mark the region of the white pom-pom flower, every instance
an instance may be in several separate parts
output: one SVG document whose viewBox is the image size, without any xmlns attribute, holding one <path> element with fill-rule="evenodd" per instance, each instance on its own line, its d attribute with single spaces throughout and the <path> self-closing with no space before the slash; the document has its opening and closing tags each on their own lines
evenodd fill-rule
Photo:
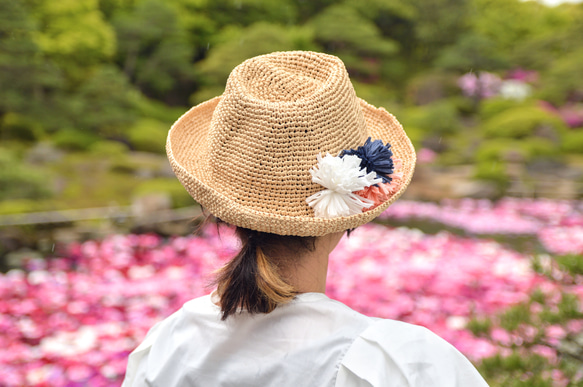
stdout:
<svg viewBox="0 0 583 387">
<path fill-rule="evenodd" d="M 361 159 L 355 155 L 347 155 L 343 157 L 334 157 L 329 154 L 322 158 L 320 153 L 317 157 L 318 163 L 310 171 L 313 182 L 322 185 L 325 189 L 307 198 L 308 205 L 314 208 L 315 216 L 322 218 L 330 218 L 353 215 L 362 212 L 364 208 L 368 208 L 373 205 L 373 201 L 361 197 L 353 193 L 375 184 L 382 182 L 382 178 L 378 178 L 375 172 L 367 173 L 365 169 L 360 169 Z"/>
</svg>

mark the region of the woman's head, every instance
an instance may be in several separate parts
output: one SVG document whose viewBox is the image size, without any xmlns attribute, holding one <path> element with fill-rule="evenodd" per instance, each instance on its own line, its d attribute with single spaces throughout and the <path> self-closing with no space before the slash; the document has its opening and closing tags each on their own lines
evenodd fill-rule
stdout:
<svg viewBox="0 0 583 387">
<path fill-rule="evenodd" d="M 404 191 L 412 176 L 415 160 L 414 148 L 397 120 L 382 108 L 378 109 L 357 98 L 342 62 L 334 56 L 319 53 L 295 51 L 274 53 L 249 59 L 234 69 L 229 78 L 224 94 L 191 109 L 174 124 L 168 136 L 167 149 L 171 164 L 178 178 L 193 197 L 213 214 L 231 224 L 244 228 L 281 235 L 318 236 L 353 228 L 369 221 L 378 215 Z"/>
<path fill-rule="evenodd" d="M 292 287 L 282 268 L 287 264 L 282 253 L 290 249 L 305 253 L 318 246 L 319 240 L 334 246 L 344 230 L 355 228 L 375 218 L 402 194 L 412 177 L 415 161 L 414 149 L 398 121 L 384 109 L 377 109 L 356 96 L 343 63 L 339 58 L 322 53 L 295 51 L 278 52 L 249 59 L 234 69 L 230 75 L 223 95 L 198 105 L 182 116 L 170 129 L 166 149 L 174 172 L 192 197 L 214 215 L 235 226 L 242 243 L 242 250 L 218 273 L 217 282 L 224 319 L 241 307 L 253 312 L 269 312 L 277 305 L 291 300 L 298 290 Z M 297 260 L 298 254 L 287 254 Z"/>
</svg>

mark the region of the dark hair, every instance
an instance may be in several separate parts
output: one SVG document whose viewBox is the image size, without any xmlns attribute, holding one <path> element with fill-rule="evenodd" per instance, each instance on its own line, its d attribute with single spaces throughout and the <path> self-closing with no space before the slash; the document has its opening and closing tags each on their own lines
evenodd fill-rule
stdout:
<svg viewBox="0 0 583 387">
<path fill-rule="evenodd" d="M 290 264 L 294 262 L 280 262 L 281 258 L 275 258 L 275 253 L 283 251 L 292 255 L 314 250 L 316 237 L 285 236 L 255 231 L 236 226 L 236 234 L 240 239 L 242 246 L 238 254 L 218 271 L 215 281 L 218 291 L 223 320 L 236 313 L 241 308 L 250 313 L 270 313 L 279 305 L 291 301 L 298 292 L 281 276 L 281 264 Z"/>
</svg>

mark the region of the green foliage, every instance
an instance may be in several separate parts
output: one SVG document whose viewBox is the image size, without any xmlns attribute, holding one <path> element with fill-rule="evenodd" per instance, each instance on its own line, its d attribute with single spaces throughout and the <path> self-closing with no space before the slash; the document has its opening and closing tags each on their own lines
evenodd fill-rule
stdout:
<svg viewBox="0 0 583 387">
<path fill-rule="evenodd" d="M 40 199 L 52 196 L 52 181 L 49 176 L 40 169 L 26 166 L 8 149 L 0 149 L 0 200 L 21 199 Z"/>
<path fill-rule="evenodd" d="M 454 97 L 459 93 L 459 89 L 456 83 L 458 77 L 456 74 L 443 72 L 430 72 L 426 73 L 423 73 L 411 79 L 408 84 L 407 91 L 407 101 L 415 105 L 423 105 L 444 99 Z"/>
<path fill-rule="evenodd" d="M 157 153 L 165 153 L 165 145 L 169 127 L 164 123 L 154 119 L 141 119 L 132 126 L 129 130 L 128 135 L 130 143 L 134 149 L 142 151 Z"/>
<path fill-rule="evenodd" d="M 327 8 L 313 19 L 311 22 L 315 31 L 315 37 L 317 41 L 321 43 L 328 52 L 349 53 L 373 56 L 381 58 L 389 56 L 397 52 L 397 47 L 395 42 L 383 38 L 381 33 L 377 26 L 371 21 L 363 17 L 352 7 L 346 4 L 338 4 Z"/>
<path fill-rule="evenodd" d="M 91 154 L 101 157 L 110 158 L 117 158 L 124 157 L 128 151 L 128 147 L 124 144 L 120 142 L 116 141 L 106 140 L 101 140 L 94 143 L 90 146 L 90 150 Z"/>
<path fill-rule="evenodd" d="M 318 48 L 312 42 L 313 31 L 306 27 L 287 27 L 263 22 L 259 22 L 246 28 L 242 28 L 233 26 L 225 28 L 217 37 L 217 43 L 206 59 L 199 62 L 198 71 L 205 76 L 205 88 L 197 92 L 192 98 L 194 102 L 199 102 L 222 93 L 226 79 L 233 68 L 247 58 L 275 51 L 296 50 L 313 50 Z"/>
<path fill-rule="evenodd" d="M 34 3 L 32 13 L 41 28 L 35 36 L 35 40 L 44 54 L 58 63 L 61 68 L 65 69 L 66 73 L 74 79 L 82 78 L 87 66 L 95 65 L 112 57 L 116 49 L 116 38 L 112 27 L 104 20 L 97 1 L 93 0 L 62 0 L 58 1 L 46 0 L 40 0 Z"/>
<path fill-rule="evenodd" d="M 583 364 L 583 347 L 580 339 L 582 334 L 577 327 L 583 320 L 583 312 L 580 299 L 572 289 L 572 285 L 578 282 L 577 277 L 583 270 L 581 264 L 583 257 L 573 255 L 553 258 L 546 256 L 537 257 L 533 262 L 535 270 L 554 282 L 553 286 L 534 290 L 527 301 L 523 302 L 496 316 L 479 320 L 482 325 L 489 326 L 489 329 L 471 329 L 476 336 L 491 340 L 494 345 L 504 349 L 499 354 L 482 360 L 479 368 L 482 374 L 492 385 L 509 386 L 554 386 L 558 384 L 568 386 L 583 386 L 581 371 Z M 494 329 L 505 331 L 506 338 L 496 339 L 491 336 Z"/>
<path fill-rule="evenodd" d="M 518 329 L 521 324 L 527 324 L 531 323 L 531 315 L 529 305 L 525 304 L 520 304 L 513 307 L 504 312 L 500 317 L 500 326 L 508 331 L 513 331 Z"/>
<path fill-rule="evenodd" d="M 583 153 L 583 130 L 578 129 L 574 129 L 567 132 L 563 134 L 562 139 L 562 149 L 567 152 L 572 153 L 579 153 L 579 154 Z"/>
<path fill-rule="evenodd" d="M 421 61 L 412 62 L 411 59 L 418 56 L 415 27 L 418 11 L 410 2 L 401 0 L 388 1 L 384 0 L 367 0 L 365 1 L 354 1 L 344 2 L 355 9 L 364 18 L 373 23 L 383 39 L 396 45 L 398 55 L 392 54 L 386 59 L 377 64 L 379 71 L 375 76 L 379 76 L 382 81 L 374 79 L 368 80 L 390 84 L 394 88 L 403 89 L 406 85 L 408 78 L 414 75 L 414 70 Z M 361 28 L 357 25 L 349 29 Z"/>
<path fill-rule="evenodd" d="M 52 140 L 55 145 L 60 148 L 65 150 L 74 151 L 84 151 L 89 149 L 95 142 L 99 141 L 99 137 L 92 133 L 78 130 L 70 129 L 64 129 L 57 132 L 52 136 Z"/>
<path fill-rule="evenodd" d="M 466 326 L 466 328 L 476 336 L 482 335 L 486 335 L 490 333 L 492 326 L 492 320 L 485 318 L 476 318 L 471 320 L 470 320 Z"/>
<path fill-rule="evenodd" d="M 353 81 L 353 86 L 358 97 L 377 107 L 384 107 L 396 115 L 395 109 L 398 109 L 398 105 L 396 104 L 397 96 L 394 90 L 390 90 L 382 84 L 374 83 L 375 84 L 361 82 L 357 81 Z"/>
<path fill-rule="evenodd" d="M 36 199 L 2 199 L 0 202 L 0 215 L 10 215 L 31 212 L 44 211 L 50 209 L 54 209 L 54 207 L 48 209 L 44 201 Z"/>
<path fill-rule="evenodd" d="M 172 200 L 173 206 L 175 208 L 185 207 L 194 205 L 195 203 L 192 198 L 178 181 L 177 179 L 171 178 L 159 178 L 153 179 L 144 182 L 137 187 L 134 192 L 134 196 L 141 196 L 153 193 L 165 193 L 169 194 Z"/>
<path fill-rule="evenodd" d="M 136 7 L 130 12 L 121 13 L 114 19 L 114 23 L 119 41 L 119 60 L 127 77 L 146 93 L 163 99 L 170 90 L 174 89 L 179 85 L 183 86 L 192 82 L 194 75 L 191 64 L 194 48 L 189 41 L 187 30 L 180 24 L 177 10 L 166 2 L 158 0 L 145 0 L 137 3 Z"/>
<path fill-rule="evenodd" d="M 528 162 L 541 157 L 543 158 L 557 156 L 560 150 L 558 146 L 544 139 L 532 137 L 523 140 L 503 139 L 486 140 L 477 148 L 475 159 L 477 163 L 486 165 L 490 163 L 499 161 L 504 162 L 508 161 L 513 162 Z"/>
<path fill-rule="evenodd" d="M 115 66 L 101 66 L 94 72 L 78 90 L 75 99 L 68 98 L 64 101 L 62 107 L 67 109 L 69 117 L 72 122 L 71 126 L 91 131 L 99 135 L 108 136 L 117 136 L 123 133 L 126 126 L 136 120 L 132 100 L 132 92 L 129 86 L 127 78 Z"/>
<path fill-rule="evenodd" d="M 205 2 L 204 9 L 220 27 L 229 25 L 248 26 L 261 20 L 265 20 L 275 24 L 288 25 L 294 25 L 298 16 L 298 10 L 294 1 L 290 0 L 280 0 L 276 1 L 268 0 L 209 0 Z M 311 7 L 316 7 L 323 1 L 317 1 L 311 0 L 309 3 L 313 2 L 317 4 L 310 4 Z M 304 5 L 304 9 L 308 7 L 308 5 Z"/>
<path fill-rule="evenodd" d="M 59 71 L 52 66 L 51 62 L 40 60 L 40 51 L 33 40 L 36 29 L 35 24 L 25 8 L 23 3 L 19 1 L 0 0 L 0 88 L 1 92 L 0 105 L 0 117 L 9 112 L 18 113 L 28 117 L 36 115 L 45 106 L 45 90 L 59 85 Z"/>
<path fill-rule="evenodd" d="M 534 37 L 546 34 L 560 26 L 561 22 L 558 23 L 553 17 L 549 17 L 552 11 L 549 11 L 547 7 L 537 2 L 521 2 L 517 0 L 473 0 L 474 8 L 472 24 L 476 32 L 488 38 L 492 41 L 504 52 L 510 52 L 516 48 L 518 42 L 524 42 L 528 41 Z"/>
<path fill-rule="evenodd" d="M 557 255 L 556 260 L 561 269 L 570 273 L 574 275 L 583 275 L 583 255 L 569 254 L 568 255 L 558 256 Z"/>
<path fill-rule="evenodd" d="M 11 140 L 16 140 L 24 142 L 33 142 L 39 140 L 43 134 L 43 130 L 41 124 L 28 117 L 15 113 L 6 113 L 0 122 L 0 139 L 4 141 Z"/>
<path fill-rule="evenodd" d="M 493 138 L 512 138 L 521 139 L 535 134 L 538 129 L 550 128 L 551 136 L 557 136 L 566 131 L 566 126 L 559 118 L 536 107 L 518 107 L 516 108 L 508 109 L 494 116 L 485 122 L 483 126 L 483 132 L 486 137 Z"/>
<path fill-rule="evenodd" d="M 133 149 L 162 153 L 168 126 L 192 104 L 221 94 L 227 77 L 233 67 L 252 56 L 280 50 L 319 50 L 338 55 L 345 61 L 358 95 L 376 106 L 383 106 L 396 115 L 417 147 L 424 146 L 440 151 L 439 163 L 456 164 L 477 161 L 476 176 L 507 185 L 506 162 L 532 162 L 541 157 L 559 158 L 561 150 L 571 161 L 583 150 L 583 135 L 577 130 L 568 131 L 559 119 L 538 109 L 532 100 L 518 102 L 496 98 L 476 102 L 462 96 L 455 82 L 462 72 L 491 70 L 504 77 L 503 70 L 518 68 L 539 70 L 540 80 L 532 83 L 536 96 L 557 105 L 581 100 L 583 84 L 579 75 L 583 56 L 583 5 L 564 4 L 555 8 L 517 0 L 279 0 L 0 0 L 0 141 L 13 147 L 27 147 L 34 142 L 48 138 L 65 150 L 85 153 L 104 164 L 104 179 L 114 181 L 142 173 L 130 155 L 121 156 L 123 144 L 109 141 L 126 141 Z M 86 185 L 69 182 L 65 194 L 87 195 Z M 131 191 L 125 187 L 122 196 Z"/>
<path fill-rule="evenodd" d="M 525 157 L 524 151 L 520 147 L 520 143 L 519 141 L 503 139 L 504 140 L 492 140 L 483 142 L 479 147 L 476 153 L 476 161 L 479 163 L 484 163 L 502 160 L 507 160 L 509 152 L 515 152 Z"/>
<path fill-rule="evenodd" d="M 449 46 L 455 42 L 458 37 L 464 35 L 470 28 L 470 16 L 474 6 L 473 1 L 467 0 L 411 0 L 409 3 L 415 8 L 416 14 L 414 28 L 416 39 L 417 52 L 416 53 L 418 58 L 430 64 L 439 54 L 441 49 Z"/>
<path fill-rule="evenodd" d="M 499 97 L 487 99 L 482 101 L 480 105 L 479 116 L 482 121 L 487 121 L 491 119 L 497 115 L 514 108 L 525 107 L 535 107 L 530 101 L 524 102 L 511 99 L 506 99 Z"/>
<path fill-rule="evenodd" d="M 583 14 L 583 7 L 568 4 L 556 7 L 544 7 L 529 5 L 523 8 L 521 12 L 525 11 L 529 8 L 537 10 L 535 15 L 524 15 L 526 21 L 530 20 L 530 24 L 536 27 L 531 35 L 510 49 L 509 55 L 510 59 L 516 66 L 538 70 L 547 70 L 553 68 L 557 59 L 567 56 L 581 47 L 581 38 L 583 31 L 580 21 Z"/>
<path fill-rule="evenodd" d="M 509 179 L 505 162 L 494 160 L 495 161 L 484 162 L 480 162 L 475 165 L 474 172 L 474 178 L 481 180 L 490 181 L 496 184 L 498 188 L 501 192 L 507 187 L 509 183 Z"/>
<path fill-rule="evenodd" d="M 451 101 L 445 100 L 441 100 L 430 104 L 422 106 L 409 108 L 403 111 L 400 118 L 405 126 L 410 126 L 419 128 L 428 133 L 435 135 L 447 135 L 456 133 L 461 129 L 461 125 L 456 107 Z"/>
<path fill-rule="evenodd" d="M 136 95 L 132 102 L 137 115 L 140 117 L 151 118 L 171 124 L 179 117 L 189 109 L 186 107 L 174 107 L 166 105 L 157 100 L 149 99 L 141 95 Z"/>
<path fill-rule="evenodd" d="M 526 161 L 531 161 L 537 158 L 542 158 L 551 159 L 556 157 L 558 158 L 560 154 L 560 147 L 555 144 L 547 139 L 538 137 L 532 137 L 527 139 L 520 141 L 520 147 L 524 152 L 526 156 Z"/>
<path fill-rule="evenodd" d="M 384 37 L 374 22 L 364 17 L 353 7 L 345 3 L 330 6 L 311 20 L 309 24 L 314 30 L 316 42 L 322 46 L 326 52 L 339 56 L 344 62 L 349 71 L 354 78 L 364 80 L 377 80 L 383 73 L 383 60 L 390 58 L 398 51 L 398 44 L 391 39 Z"/>
<path fill-rule="evenodd" d="M 580 308 L 580 302 L 577 295 L 563 292 L 558 303 L 556 308 L 544 307 L 540 313 L 536 316 L 539 327 L 544 327 L 553 324 L 560 324 L 570 320 L 583 319 L 583 313 Z"/>
<path fill-rule="evenodd" d="M 512 353 L 510 356 L 504 356 L 498 355 L 482 360 L 479 370 L 486 380 L 493 386 L 516 387 L 553 387 L 555 384 L 550 374 L 548 361 L 542 356 L 535 354 L 524 354 Z"/>
<path fill-rule="evenodd" d="M 436 66 L 443 69 L 464 72 L 470 71 L 473 69 L 479 69 L 485 71 L 494 71 L 510 68 L 510 60 L 498 48 L 495 42 L 489 38 L 485 36 L 474 34 L 463 34 L 460 38 L 454 45 L 444 49 L 436 60 Z"/>
<path fill-rule="evenodd" d="M 540 92 L 540 97 L 559 106 L 570 100 L 582 100 L 581 96 L 583 92 L 583 77 L 581 77 L 581 63 L 583 63 L 583 47 L 577 51 L 567 55 L 562 58 L 555 61 L 552 67 L 543 77 L 542 82 L 543 86 Z"/>
</svg>

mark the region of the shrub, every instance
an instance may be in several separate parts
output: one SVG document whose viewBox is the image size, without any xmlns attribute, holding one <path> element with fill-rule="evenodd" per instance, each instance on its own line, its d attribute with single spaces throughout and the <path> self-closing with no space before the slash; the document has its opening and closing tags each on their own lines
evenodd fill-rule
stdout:
<svg viewBox="0 0 583 387">
<path fill-rule="evenodd" d="M 416 150 L 419 150 L 422 146 L 421 141 L 422 143 L 424 131 L 416 127 L 412 126 L 407 126 L 405 129 L 407 133 L 407 134 L 410 139 Z"/>
<path fill-rule="evenodd" d="M 568 130 L 560 118 L 535 107 L 517 107 L 505 110 L 486 121 L 483 127 L 483 131 L 486 137 L 495 138 L 497 137 L 521 139 L 532 135 L 536 133 L 537 129 L 544 128 L 549 128 L 558 136 Z"/>
<path fill-rule="evenodd" d="M 69 129 L 63 129 L 56 132 L 56 133 L 52 138 L 53 143 L 58 147 L 65 150 L 76 151 L 84 151 L 88 150 L 91 146 L 93 144 L 99 140 L 99 137 L 92 133 L 88 132 L 84 132 L 79 130 Z"/>
<path fill-rule="evenodd" d="M 456 133 L 461 127 L 459 120 L 459 115 L 455 104 L 447 100 L 441 100 L 427 105 L 411 108 L 403 111 L 402 118 L 404 126 L 409 127 L 416 127 L 433 135 L 444 135 Z"/>
<path fill-rule="evenodd" d="M 155 119 L 141 119 L 134 124 L 129 130 L 128 135 L 130 143 L 134 149 L 141 151 L 160 153 L 164 153 L 165 149 L 166 139 L 169 128 L 168 125 Z"/>
<path fill-rule="evenodd" d="M 566 255 L 553 258 L 546 256 L 536 258 L 533 263 L 534 269 L 554 284 L 543 289 L 539 288 L 530 293 L 528 300 L 511 308 L 496 316 L 477 319 L 467 324 L 475 335 L 487 340 L 504 351 L 492 357 L 483 359 L 479 368 L 485 378 L 494 385 L 515 386 L 581 386 L 583 382 L 581 371 L 583 363 L 583 345 L 580 326 L 583 322 L 583 314 L 580 300 L 576 293 L 577 276 L 583 273 L 583 255 Z"/>
<path fill-rule="evenodd" d="M 147 98 L 141 94 L 136 94 L 132 101 L 135 108 L 140 117 L 144 117 L 151 118 L 165 122 L 172 123 L 186 111 L 187 107 L 172 107 L 164 104 L 159 101 Z M 211 98 L 222 93 L 221 89 L 219 93 L 213 94 Z"/>
<path fill-rule="evenodd" d="M 175 208 L 185 207 L 195 205 L 194 201 L 176 178 L 158 178 L 156 179 L 151 179 L 140 184 L 134 191 L 134 196 L 140 196 L 152 193 L 165 193 L 169 194 L 172 200 L 173 206 Z"/>
<path fill-rule="evenodd" d="M 537 158 L 552 158 L 560 156 L 560 146 L 551 142 L 543 138 L 537 137 L 532 137 L 520 141 L 520 146 L 524 151 L 527 157 L 527 162 Z"/>
<path fill-rule="evenodd" d="M 91 153 L 97 156 L 118 158 L 126 155 L 128 148 L 125 144 L 117 141 L 105 140 L 101 140 L 92 144 L 89 149 Z"/>
<path fill-rule="evenodd" d="M 583 49 L 580 49 L 567 55 L 555 61 L 553 65 L 549 70 L 542 78 L 542 89 L 540 92 L 540 97 L 545 100 L 549 101 L 557 106 L 559 106 L 570 100 L 577 100 L 577 96 L 583 92 L 583 79 L 581 76 L 581 64 L 583 60 Z"/>
<path fill-rule="evenodd" d="M 399 109 L 394 102 L 397 98 L 395 91 L 387 89 L 385 86 L 377 84 L 363 83 L 364 82 L 353 81 L 353 85 L 356 92 L 357 96 L 363 99 L 373 105 L 386 108 L 390 112 L 395 115 L 395 109 Z"/>
<path fill-rule="evenodd" d="M 583 153 L 583 130 L 570 130 L 563 135 L 561 145 L 562 149 L 567 152 L 572 153 Z"/>
<path fill-rule="evenodd" d="M 8 200 L 4 200 L 0 201 L 0 215 L 10 215 L 23 213 L 30 212 L 34 212 L 47 210 L 47 203 L 38 200 L 30 199 L 12 199 Z"/>
<path fill-rule="evenodd" d="M 532 137 L 524 140 L 504 139 L 487 140 L 483 142 L 478 149 L 476 153 L 476 161 L 479 163 L 485 163 L 497 161 L 510 161 L 513 157 L 518 158 L 516 161 L 523 161 L 527 162 L 539 157 L 549 157 L 558 156 L 560 152 L 559 147 L 541 138 Z"/>
<path fill-rule="evenodd" d="M 39 140 L 43 133 L 43 128 L 39 123 L 27 117 L 14 113 L 6 113 L 0 122 L 0 138 L 2 141 L 15 140 L 26 142 L 33 142 Z"/>
<path fill-rule="evenodd" d="M 410 102 L 417 105 L 424 105 L 430 103 L 459 94 L 459 89 L 457 86 L 457 76 L 443 72 L 433 72 L 431 73 L 423 73 L 417 76 L 410 81 L 407 88 L 407 97 Z"/>
<path fill-rule="evenodd" d="M 51 188 L 52 183 L 51 179 L 42 171 L 28 167 L 20 162 L 10 151 L 5 149 L 0 152 L 0 200 L 19 199 L 40 199 L 49 197 L 53 194 Z"/>
<path fill-rule="evenodd" d="M 474 176 L 476 179 L 490 181 L 496 184 L 499 190 L 504 190 L 508 186 L 509 182 L 509 178 L 506 170 L 506 166 L 505 162 L 493 160 L 495 161 L 480 162 L 475 165 Z"/>
<path fill-rule="evenodd" d="M 519 141 L 506 139 L 498 139 L 494 140 L 488 140 L 483 142 L 479 147 L 476 153 L 476 162 L 480 164 L 485 163 L 498 161 L 507 159 L 511 153 L 515 153 L 524 158 L 526 158 L 525 150 L 521 149 Z"/>
<path fill-rule="evenodd" d="M 500 114 L 510 109 L 528 106 L 533 107 L 530 102 L 522 102 L 510 99 L 506 99 L 497 97 L 495 98 L 487 99 L 483 100 L 480 107 L 479 116 L 482 121 L 487 121 Z"/>
</svg>

